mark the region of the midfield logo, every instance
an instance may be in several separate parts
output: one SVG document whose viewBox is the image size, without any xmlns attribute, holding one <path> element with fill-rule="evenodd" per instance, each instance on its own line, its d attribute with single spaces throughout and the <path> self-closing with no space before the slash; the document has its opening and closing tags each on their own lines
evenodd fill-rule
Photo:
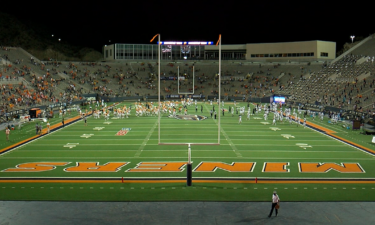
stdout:
<svg viewBox="0 0 375 225">
<path fill-rule="evenodd" d="M 115 134 L 117 135 L 115 136 L 123 136 L 127 134 L 131 129 L 132 128 L 122 128 L 122 130 L 121 130 Z"/>
</svg>

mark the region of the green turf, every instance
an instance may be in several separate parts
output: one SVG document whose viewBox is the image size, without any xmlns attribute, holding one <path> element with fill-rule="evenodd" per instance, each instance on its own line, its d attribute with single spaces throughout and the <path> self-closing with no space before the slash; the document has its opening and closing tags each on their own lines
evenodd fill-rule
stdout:
<svg viewBox="0 0 375 225">
<path fill-rule="evenodd" d="M 264 124 L 263 114 L 252 116 L 250 120 L 246 120 L 246 112 L 242 119 L 242 124 L 238 124 L 238 115 L 226 112 L 221 118 L 220 145 L 192 145 L 193 169 L 203 162 L 221 162 L 229 164 L 233 162 L 255 162 L 252 172 L 230 172 L 220 169 L 213 172 L 193 172 L 193 177 L 208 178 L 214 177 L 225 178 L 319 178 L 375 178 L 374 156 L 333 139 L 314 130 L 286 122 L 272 126 L 272 115 L 268 120 L 269 124 Z M 0 156 L 0 170 L 12 168 L 19 164 L 33 162 L 66 162 L 67 166 L 57 166 L 53 170 L 42 172 L 0 172 L 0 177 L 95 177 L 136 178 L 175 177 L 185 179 L 186 175 L 185 167 L 181 167 L 181 172 L 128 172 L 142 162 L 187 162 L 187 145 L 158 145 L 158 136 L 157 117 L 153 116 L 136 117 L 133 110 L 129 119 L 109 119 L 110 124 L 106 124 L 104 119 L 87 118 L 88 127 L 81 121 L 66 127 Z M 371 194 L 375 188 L 375 184 L 244 184 L 212 183 L 197 183 L 193 182 L 193 187 L 188 187 L 183 183 L 130 184 L 66 183 L 0 183 L 1 194 L 0 200 L 66 200 L 107 201 L 178 201 L 182 200 L 231 201 L 268 201 L 273 190 L 277 189 L 283 201 L 374 201 L 375 195 Z M 200 102 L 197 112 L 196 114 L 193 106 L 189 106 L 189 114 L 208 116 L 206 120 L 200 121 L 178 120 L 163 115 L 161 119 L 160 136 L 162 143 L 218 143 L 218 119 L 211 118 L 209 112 L 213 107 L 204 103 L 204 112 L 200 113 Z M 340 173 L 334 170 L 324 173 L 300 173 L 298 164 L 303 162 L 328 163 L 359 163 L 365 172 L 361 173 Z M 335 131 L 337 135 L 371 149 L 375 149 L 370 136 L 358 134 L 360 132 L 345 129 L 339 125 L 331 125 L 326 121 L 308 119 L 308 121 Z M 111 162 L 122 162 L 127 163 L 117 172 L 65 172 L 64 168 L 75 167 L 77 162 L 97 162 L 101 165 Z M 23 129 L 11 131 L 11 143 L 1 142 L 0 147 L 3 148 L 18 141 L 35 135 L 34 123 L 24 125 Z M 287 173 L 263 172 L 263 167 L 266 162 L 289 163 Z M 132 128 L 125 136 L 114 136 L 123 128 Z M 305 149 L 298 146 L 298 142 L 312 146 Z M 51 119 L 51 124 L 62 122 L 60 118 Z M 65 145 L 69 143 L 80 143 L 71 148 Z M 287 139 L 282 134 L 288 134 L 294 137 Z M 5 141 L 5 136 L 2 132 L 0 138 Z M 98 127 L 105 127 L 100 130 L 93 130 Z M 86 139 L 84 134 L 92 135 Z M 226 103 L 226 110 L 230 104 Z M 277 127 L 276 131 L 270 128 Z"/>
</svg>

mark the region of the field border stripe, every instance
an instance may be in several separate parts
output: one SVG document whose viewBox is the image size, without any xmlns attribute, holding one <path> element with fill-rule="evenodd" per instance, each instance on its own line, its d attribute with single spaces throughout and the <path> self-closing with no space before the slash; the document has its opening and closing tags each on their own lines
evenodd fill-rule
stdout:
<svg viewBox="0 0 375 225">
<path fill-rule="evenodd" d="M 336 132 L 323 127 L 310 122 L 307 122 L 306 125 L 311 128 L 320 132 L 324 133 L 329 136 L 335 139 L 343 142 L 353 147 L 355 147 L 368 153 L 372 155 L 375 155 L 375 151 L 373 150 L 358 144 L 341 137 L 338 136 L 333 133 L 337 133 Z"/>
<path fill-rule="evenodd" d="M 375 184 L 375 178 L 336 178 L 338 179 L 332 178 L 327 179 L 321 178 L 313 178 L 309 179 L 303 178 L 246 178 L 216 178 L 193 178 L 193 183 L 250 183 L 254 184 L 256 183 L 271 184 L 275 183 L 298 184 Z M 187 179 L 181 178 L 122 178 L 118 177 L 114 178 L 16 178 L 0 178 L 0 183 L 185 183 Z"/>
<path fill-rule="evenodd" d="M 26 139 L 7 147 L 0 150 L 0 155 L 1 155 L 9 151 L 28 143 L 32 141 L 42 137 L 48 134 L 47 132 L 47 128 L 44 128 L 41 135 L 36 135 L 32 137 Z M 82 120 L 81 116 L 76 116 L 65 121 L 65 125 L 69 125 L 80 120 Z M 62 128 L 62 122 L 60 122 L 50 127 L 50 133 L 54 132 Z M 88 113 L 89 116 L 92 113 Z"/>
</svg>

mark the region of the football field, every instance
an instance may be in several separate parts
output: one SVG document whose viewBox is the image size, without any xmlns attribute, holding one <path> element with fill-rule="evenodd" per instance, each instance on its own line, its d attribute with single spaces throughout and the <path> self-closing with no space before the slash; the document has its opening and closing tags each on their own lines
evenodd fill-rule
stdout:
<svg viewBox="0 0 375 225">
<path fill-rule="evenodd" d="M 265 120 L 262 113 L 257 113 L 247 118 L 247 109 L 242 117 L 242 123 L 239 123 L 239 114 L 227 111 L 234 103 L 225 103 L 224 114 L 211 116 L 210 111 L 214 108 L 218 111 L 218 105 L 199 102 L 196 109 L 194 105 L 188 107 L 187 116 L 183 116 L 184 112 L 178 113 L 179 118 L 169 117 L 169 113 L 161 114 L 159 133 L 158 117 L 153 115 L 135 116 L 134 106 L 128 118 L 118 118 L 111 114 L 108 120 L 89 116 L 86 125 L 76 113 L 66 116 L 67 124 L 61 128 L 61 118 L 50 119 L 55 130 L 48 134 L 36 136 L 33 122 L 11 132 L 11 142 L 2 141 L 0 153 L 0 200 L 136 201 L 268 201 L 272 191 L 277 190 L 283 201 L 375 201 L 375 148 L 371 141 L 372 137 L 327 122 L 328 118 L 313 120 L 308 116 L 306 126 L 285 121 L 272 124 L 273 113 Z M 191 154 L 193 183 L 191 187 L 186 186 L 186 165 L 188 161 L 188 146 L 181 143 L 191 143 Z M 120 103 L 117 107 L 133 105 L 133 103 Z M 159 136 L 162 143 L 168 143 L 163 145 L 158 144 Z M 16 144 L 24 140 L 28 140 L 22 145 Z M 242 106 L 247 107 L 247 103 L 238 103 Z M 1 138 L 5 141 L 5 135 L 3 131 Z"/>
</svg>

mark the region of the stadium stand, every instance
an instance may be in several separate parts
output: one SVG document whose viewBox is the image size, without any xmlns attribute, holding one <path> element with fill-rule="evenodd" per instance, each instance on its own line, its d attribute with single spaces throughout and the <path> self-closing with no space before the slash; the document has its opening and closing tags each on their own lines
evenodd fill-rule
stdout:
<svg viewBox="0 0 375 225">
<path fill-rule="evenodd" d="M 239 99 L 245 100 L 268 97 L 275 94 L 289 96 L 288 101 L 295 105 L 303 105 L 307 108 L 314 110 L 321 110 L 326 106 L 344 110 L 352 110 L 372 114 L 374 110 L 375 74 L 375 40 L 371 36 L 364 41 L 348 54 L 346 53 L 333 63 L 319 62 L 300 63 L 286 62 L 279 63 L 275 62 L 259 63 L 242 61 L 238 62 L 222 61 L 221 93 L 226 100 Z M 0 106 L 1 114 L 14 110 L 55 103 L 67 103 L 86 99 L 84 95 L 90 94 L 105 97 L 157 97 L 157 74 L 158 66 L 156 61 L 96 62 L 62 62 L 51 59 L 47 61 L 40 61 L 21 48 L 9 47 L 0 47 L 0 63 L 1 67 L 0 80 L 2 96 Z M 176 92 L 179 87 L 181 92 L 188 92 L 207 97 L 217 95 L 218 65 L 216 61 L 193 61 L 173 62 L 161 61 L 161 95 L 165 96 Z M 185 78 L 178 83 L 177 76 Z M 193 85 L 193 67 L 195 76 Z"/>
</svg>

